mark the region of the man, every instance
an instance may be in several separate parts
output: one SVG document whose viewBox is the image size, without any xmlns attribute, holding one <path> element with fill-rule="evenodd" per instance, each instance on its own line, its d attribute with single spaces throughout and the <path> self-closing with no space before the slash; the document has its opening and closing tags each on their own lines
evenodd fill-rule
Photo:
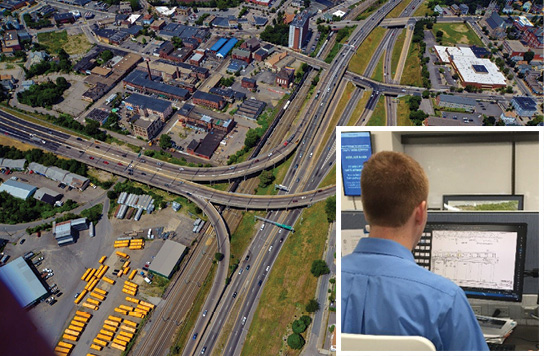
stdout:
<svg viewBox="0 0 544 356">
<path fill-rule="evenodd" d="M 484 337 L 463 291 L 454 283 L 419 266 L 415 262 L 411 252 L 420 239 L 427 220 L 427 201 L 429 185 L 426 175 L 420 165 L 407 155 L 395 152 L 381 152 L 372 156 L 365 164 L 361 174 L 361 192 L 365 217 L 370 226 L 370 238 L 362 238 L 353 253 L 341 259 L 341 329 L 343 333 L 378 335 L 401 335 L 422 336 L 430 340 L 439 351 L 488 350 Z"/>
</svg>

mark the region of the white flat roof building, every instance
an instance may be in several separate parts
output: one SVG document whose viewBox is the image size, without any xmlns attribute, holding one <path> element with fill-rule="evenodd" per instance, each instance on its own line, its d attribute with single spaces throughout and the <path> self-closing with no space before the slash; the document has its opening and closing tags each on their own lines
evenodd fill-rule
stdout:
<svg viewBox="0 0 544 356">
<path fill-rule="evenodd" d="M 492 88 L 502 87 L 506 86 L 506 79 L 502 73 L 496 65 L 488 59 L 476 57 L 473 52 L 469 47 L 455 47 L 435 46 L 435 51 L 442 62 L 451 64 L 459 75 L 463 85 L 472 85 L 477 87 Z"/>
</svg>

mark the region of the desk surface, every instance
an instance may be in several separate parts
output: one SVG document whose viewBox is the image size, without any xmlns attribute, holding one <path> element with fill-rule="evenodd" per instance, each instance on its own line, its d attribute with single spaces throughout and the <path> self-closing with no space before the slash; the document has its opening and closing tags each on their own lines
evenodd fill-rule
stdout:
<svg viewBox="0 0 544 356">
<path fill-rule="evenodd" d="M 539 342 L 538 326 L 517 325 L 509 337 L 505 340 L 504 344 L 512 344 L 516 345 L 516 351 L 529 351 L 527 350 L 537 351 Z"/>
</svg>

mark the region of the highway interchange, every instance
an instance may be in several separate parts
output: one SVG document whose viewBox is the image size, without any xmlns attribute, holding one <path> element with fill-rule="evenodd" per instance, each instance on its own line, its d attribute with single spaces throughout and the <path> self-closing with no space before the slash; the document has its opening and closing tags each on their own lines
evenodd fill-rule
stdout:
<svg viewBox="0 0 544 356">
<path fill-rule="evenodd" d="M 356 23 L 358 27 L 330 65 L 321 60 L 294 53 L 295 57 L 302 58 L 315 69 L 324 69 L 319 83 L 295 127 L 277 146 L 241 163 L 226 167 L 182 167 L 153 159 L 122 148 L 68 134 L 60 130 L 46 128 L 0 110 L 0 133 L 52 152 L 145 184 L 187 197 L 203 210 L 216 234 L 217 246 L 198 245 L 177 278 L 186 279 L 193 271 L 199 271 L 194 280 L 201 280 L 209 264 L 209 257 L 216 251 L 230 257 L 229 232 L 221 213 L 213 204 L 229 208 L 267 210 L 266 218 L 293 227 L 306 207 L 335 194 L 335 186 L 319 188 L 319 184 L 335 163 L 335 133 L 325 137 L 326 128 L 331 124 L 331 105 L 344 79 L 352 82 L 357 86 L 359 95 L 361 89 L 371 89 L 372 94 L 361 117 L 365 120 L 374 109 L 381 95 L 385 95 L 388 121 L 388 125 L 395 125 L 396 108 L 392 96 L 421 94 L 424 89 L 397 84 L 393 78 L 390 57 L 394 43 L 401 30 L 397 29 L 388 30 L 363 75 L 358 75 L 346 70 L 356 50 L 370 33 L 401 0 L 388 2 L 367 19 Z M 223 331 L 228 334 L 222 350 L 226 355 L 239 355 L 266 279 L 281 249 L 282 244 L 291 232 L 264 222 L 244 254 L 248 259 L 241 262 L 226 288 L 223 282 L 228 274 L 228 262 L 219 263 L 212 289 L 190 334 L 198 336 L 186 345 L 182 355 L 199 354 L 205 348 L 207 354 L 217 346 Z M 186 283 L 175 281 L 169 295 L 165 296 L 165 305 L 159 310 L 148 336 L 144 338 L 136 351 L 136 355 L 162 355 L 169 348 L 172 335 L 179 324 L 182 312 L 190 306 L 180 303 L 175 297 L 181 288 L 187 288 Z M 263 170 L 280 164 L 293 155 L 294 159 L 282 184 L 289 188 L 289 192 L 281 191 L 272 196 L 261 196 L 220 191 L 198 183 L 232 182 L 258 175 Z M 369 79 L 384 50 L 384 83 Z M 462 93 L 458 95 L 486 100 L 504 100 L 508 95 L 473 93 Z M 422 0 L 414 0 L 400 16 L 409 17 Z M 190 283 L 191 292 L 185 291 L 187 295 L 195 295 L 199 286 L 195 283 Z M 233 329 L 224 331 L 229 319 L 235 320 Z M 346 124 L 346 115 L 342 115 L 339 125 Z"/>
</svg>

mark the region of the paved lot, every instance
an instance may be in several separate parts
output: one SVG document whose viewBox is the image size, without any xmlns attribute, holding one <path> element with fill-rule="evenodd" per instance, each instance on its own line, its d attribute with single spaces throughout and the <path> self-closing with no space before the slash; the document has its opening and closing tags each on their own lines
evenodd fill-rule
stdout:
<svg viewBox="0 0 544 356">
<path fill-rule="evenodd" d="M 59 182 L 57 182 L 37 174 L 29 174 L 22 172 L 16 172 L 9 175 L 2 175 L 3 180 L 4 179 L 14 176 L 27 181 L 25 183 L 41 188 L 47 188 L 64 195 L 62 202 L 71 199 L 81 204 L 84 204 L 99 197 L 104 191 L 98 188 L 96 189 L 88 188 L 82 192 L 76 189 L 68 190 L 68 186 L 63 189 L 58 187 Z"/>
<path fill-rule="evenodd" d="M 70 78 L 69 81 L 71 85 L 68 89 L 64 94 L 64 100 L 57 104 L 53 106 L 53 109 L 62 112 L 72 115 L 74 117 L 76 117 L 82 113 L 85 109 L 89 103 L 81 99 L 82 94 L 86 92 L 88 88 L 84 83 L 81 77 L 75 78 Z"/>
<path fill-rule="evenodd" d="M 144 214 L 140 221 L 111 219 L 111 221 L 104 219 L 96 225 L 96 238 L 88 238 L 85 231 L 76 244 L 62 247 L 57 246 L 52 234 L 45 234 L 40 238 L 32 237 L 23 245 L 8 245 L 6 252 L 13 255 L 21 255 L 31 250 L 35 252 L 41 251 L 45 258 L 38 269 L 49 268 L 53 269 L 55 275 L 47 281 L 51 285 L 55 282 L 63 294 L 58 298 L 58 302 L 51 306 L 45 303 L 41 303 L 30 311 L 30 315 L 48 342 L 52 346 L 56 343 L 74 314 L 74 294 L 82 290 L 85 284 L 80 278 L 87 268 L 98 268 L 98 258 L 104 255 L 108 256 L 106 264 L 110 266 L 106 276 L 118 281 L 113 287 L 102 280 L 98 283 L 98 287 L 109 292 L 98 311 L 90 311 L 83 307 L 76 308 L 90 312 L 93 316 L 84 331 L 81 338 L 76 344 L 74 355 L 83 355 L 87 353 L 91 342 L 101 328 L 108 314 L 114 314 L 114 308 L 121 304 L 129 304 L 125 299 L 126 295 L 121 290 L 126 276 L 118 278 L 112 275 L 113 269 L 119 268 L 122 263 L 115 254 L 112 243 L 116 238 L 136 229 L 147 235 L 147 228 L 165 227 L 165 231 L 175 231 L 177 235 L 173 240 L 189 245 L 196 235 L 192 233 L 193 220 L 180 212 L 174 212 L 170 207 L 152 215 Z M 153 241 L 147 241 L 144 250 L 121 249 L 130 255 L 131 267 L 141 269 L 146 262 L 151 262 L 163 244 L 163 240 L 157 239 Z M 145 296 L 140 293 L 135 297 L 147 299 L 156 304 L 160 299 Z M 100 355 L 119 355 L 110 349 Z M 143 278 L 137 276 L 133 281 L 138 284 L 143 283 Z M 129 316 L 129 320 L 138 321 L 138 319 Z"/>
<path fill-rule="evenodd" d="M 478 125 L 482 125 L 482 118 L 480 114 L 476 113 L 472 114 L 468 113 L 450 112 L 447 112 L 443 111 L 442 113 L 442 117 L 448 119 L 457 120 L 461 123 Z"/>
<path fill-rule="evenodd" d="M 478 102 L 478 104 L 475 109 L 475 112 L 479 114 L 484 114 L 488 116 L 494 116 L 498 119 L 502 113 L 503 112 L 501 108 L 500 108 L 498 104 L 486 102 Z"/>
</svg>

